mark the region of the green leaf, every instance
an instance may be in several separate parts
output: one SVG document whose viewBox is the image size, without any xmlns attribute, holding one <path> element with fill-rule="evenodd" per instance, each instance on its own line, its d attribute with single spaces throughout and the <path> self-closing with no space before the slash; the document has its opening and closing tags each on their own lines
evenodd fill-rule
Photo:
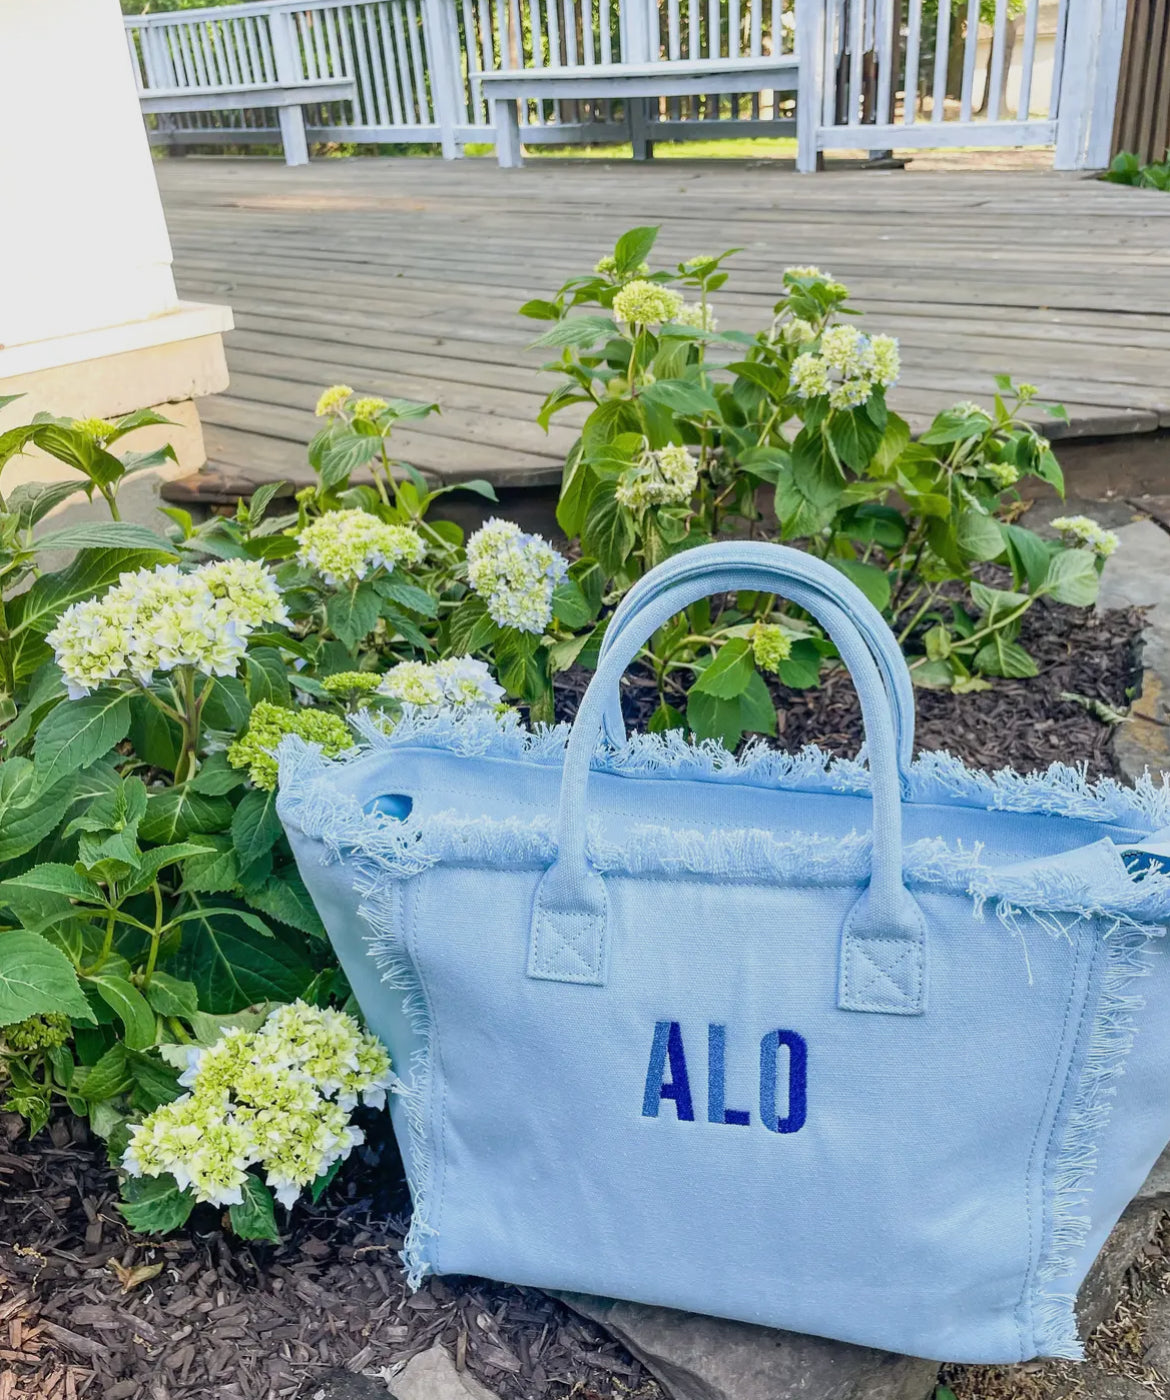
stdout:
<svg viewBox="0 0 1170 1400">
<path fill-rule="evenodd" d="M 661 380 L 643 390 L 640 397 L 647 402 L 667 408 L 674 414 L 686 417 L 701 418 L 707 414 L 718 414 L 719 406 L 713 394 L 701 385 L 691 381 L 675 379 L 671 380 Z"/>
<path fill-rule="evenodd" d="M 269 647 L 255 647 L 249 651 L 246 660 L 247 693 L 249 701 L 254 705 L 262 701 L 268 701 L 279 706 L 287 706 L 290 701 L 288 669 L 279 651 Z"/>
<path fill-rule="evenodd" d="M 189 783 L 151 793 L 146 812 L 139 825 L 139 838 L 148 844 L 169 845 L 184 841 L 188 836 L 215 833 L 228 829 L 232 819 L 232 805 L 226 798 L 209 796 L 195 791 Z"/>
<path fill-rule="evenodd" d="M 250 1172 L 245 1175 L 242 1202 L 229 1207 L 229 1216 L 232 1230 L 241 1238 L 279 1243 L 280 1237 L 275 1220 L 274 1202 L 271 1190 L 254 1174 Z"/>
<path fill-rule="evenodd" d="M 48 787 L 66 774 L 84 767 L 107 753 L 128 734 L 130 723 L 129 699 L 125 694 L 114 691 L 100 691 L 80 699 L 61 703 L 46 716 L 37 733 L 34 745 L 34 756 L 40 782 Z"/>
<path fill-rule="evenodd" d="M 736 698 L 745 691 L 755 670 L 750 642 L 741 638 L 733 638 L 721 646 L 715 658 L 698 676 L 691 688 L 691 695 L 697 692 L 728 700 Z"/>
<path fill-rule="evenodd" d="M 976 652 L 972 664 L 976 671 L 1007 678 L 1029 678 L 1038 675 L 1037 665 L 1024 648 L 1001 633 L 996 633 Z"/>
<path fill-rule="evenodd" d="M 374 586 L 379 595 L 425 617 L 432 618 L 438 616 L 438 604 L 436 599 L 423 589 L 403 579 L 392 576 L 378 581 Z"/>
<path fill-rule="evenodd" d="M 809 536 L 816 533 L 831 522 L 840 504 L 844 483 L 820 436 L 803 430 L 793 442 L 791 468 L 780 477 L 775 494 L 775 509 L 782 526 L 782 538 L 788 540 Z"/>
<path fill-rule="evenodd" d="M 196 984 L 202 1009 L 231 1013 L 262 1002 L 287 1002 L 297 999 L 314 975 L 294 942 L 281 937 L 263 936 L 241 919 L 237 911 L 217 912 L 201 907 L 196 896 L 194 916 L 184 924 L 184 938 L 174 963 L 175 972 Z"/>
<path fill-rule="evenodd" d="M 570 316 L 558 322 L 532 342 L 532 347 L 562 347 L 566 346 L 589 347 L 616 334 L 616 326 L 611 318 L 597 315 Z"/>
<path fill-rule="evenodd" d="M 995 560 L 1003 553 L 1004 541 L 1000 524 L 990 516 L 971 507 L 959 513 L 956 529 L 956 537 L 959 548 L 969 559 L 985 562 Z"/>
<path fill-rule="evenodd" d="M 740 722 L 745 732 L 775 735 L 777 729 L 776 706 L 771 694 L 761 675 L 754 671 L 746 689 L 739 699 L 740 707 Z"/>
<path fill-rule="evenodd" d="M 313 903 L 295 868 L 282 870 L 279 875 L 248 891 L 246 897 L 249 904 L 274 919 L 312 937 L 325 938 L 325 930 Z"/>
<path fill-rule="evenodd" d="M 132 879 L 118 888 L 123 899 L 145 891 L 150 888 L 160 871 L 171 865 L 204 855 L 208 849 L 203 843 L 180 842 L 150 849 L 139 855 Z"/>
<path fill-rule="evenodd" d="M 1039 591 L 1043 586 L 1053 552 L 1052 545 L 1030 530 L 1016 525 L 1007 524 L 1001 526 L 1008 558 L 1013 570 L 1014 582 L 1018 585 L 1026 581 L 1031 592 Z"/>
<path fill-rule="evenodd" d="M 40 935 L 23 929 L 0 933 L 0 1026 L 20 1021 L 32 1015 L 50 1012 L 63 1013 L 76 1020 L 93 1025 L 95 1019 L 80 989 L 74 968 L 64 953 Z"/>
<path fill-rule="evenodd" d="M 20 484 L 9 493 L 7 499 L 8 511 L 16 517 L 21 529 L 30 529 L 57 506 L 77 493 L 91 490 L 84 481 L 72 479 L 58 482 L 32 482 Z"/>
<path fill-rule="evenodd" d="M 197 892 L 222 893 L 235 889 L 239 882 L 239 866 L 234 849 L 227 837 L 209 838 L 216 843 L 201 855 L 192 857 L 184 864 L 183 875 L 184 889 Z"/>
<path fill-rule="evenodd" d="M 687 722 L 685 716 L 675 707 L 664 701 L 661 701 L 647 723 L 647 730 L 652 733 L 660 733 L 672 729 L 687 729 Z"/>
<path fill-rule="evenodd" d="M 244 870 L 272 849 L 282 832 L 281 822 L 276 812 L 276 792 L 253 789 L 246 793 L 236 808 L 231 821 L 231 833 L 239 867 Z"/>
<path fill-rule="evenodd" d="M 616 499 L 616 482 L 603 480 L 596 488 L 589 502 L 581 537 L 585 550 L 599 561 L 609 575 L 617 574 L 628 557 L 636 539 L 633 520 L 629 511 Z"/>
<path fill-rule="evenodd" d="M 342 590 L 329 596 L 326 605 L 326 621 L 333 634 L 352 652 L 358 645 L 376 626 L 380 611 L 378 594 L 370 585 L 360 584 L 355 588 Z"/>
<path fill-rule="evenodd" d="M 208 727 L 237 734 L 248 724 L 251 708 L 243 685 L 235 676 L 217 678 L 204 708 L 203 719 Z"/>
<path fill-rule="evenodd" d="M 343 431 L 330 435 L 320 455 L 317 468 L 323 488 L 332 489 L 345 482 L 352 473 L 382 455 L 382 438 L 376 434 L 361 434 Z"/>
<path fill-rule="evenodd" d="M 102 999 L 122 1022 L 125 1034 L 127 1048 L 143 1050 L 153 1046 L 156 1036 L 156 1018 L 147 1001 L 134 985 L 123 978 L 97 971 L 86 978 L 86 983 L 93 986 Z"/>
<path fill-rule="evenodd" d="M 117 1207 L 133 1230 L 148 1234 L 165 1234 L 180 1228 L 185 1224 L 194 1208 L 195 1200 L 190 1190 L 180 1190 L 173 1176 L 166 1174 L 158 1177 L 128 1178 L 122 1187 L 126 1200 Z"/>
<path fill-rule="evenodd" d="M 849 579 L 879 611 L 884 611 L 889 605 L 891 593 L 889 576 L 884 569 L 855 560 L 831 558 L 829 562 Z"/>
<path fill-rule="evenodd" d="M 88 1103 L 106 1102 L 124 1093 L 130 1084 L 131 1078 L 126 1049 L 122 1041 L 116 1041 L 92 1066 L 76 1072 L 73 1086 Z"/>
<path fill-rule="evenodd" d="M 75 871 L 72 866 L 54 863 L 39 864 L 23 874 L 0 882 L 0 899 L 11 908 L 26 928 L 39 931 L 50 924 L 72 916 L 76 913 L 75 900 L 98 906 L 102 901 L 101 891 L 93 882 Z"/>
<path fill-rule="evenodd" d="M 1095 555 L 1088 550 L 1068 549 L 1055 554 L 1050 560 L 1042 589 L 1059 602 L 1076 607 L 1088 607 L 1094 604 L 1098 595 L 1100 579 Z"/>
<path fill-rule="evenodd" d="M 157 1055 L 132 1050 L 127 1053 L 127 1062 L 133 1077 L 132 1105 L 137 1111 L 149 1113 L 164 1104 L 172 1102 L 184 1092 L 178 1082 L 178 1074 L 175 1069 L 162 1061 Z"/>
<path fill-rule="evenodd" d="M 777 674 L 782 683 L 792 689 L 810 689 L 819 683 L 822 656 L 815 644 L 806 640 L 798 640 L 793 643 L 790 655 L 779 664 Z"/>
<path fill-rule="evenodd" d="M 615 244 L 614 257 L 618 272 L 622 274 L 636 272 L 647 259 L 655 244 L 659 231 L 659 226 L 640 226 L 631 229 L 622 234 Z"/>
<path fill-rule="evenodd" d="M 78 781 L 78 775 L 66 772 L 56 783 L 46 784 L 31 760 L 16 756 L 0 764 L 0 861 L 12 860 L 32 849 L 59 824 L 73 800 Z"/>
<path fill-rule="evenodd" d="M 190 790 L 209 796 L 223 796 L 244 783 L 246 777 L 241 771 L 232 767 L 223 751 L 211 754 L 203 760 L 196 775 L 189 783 Z"/>
<path fill-rule="evenodd" d="M 39 549 L 79 550 L 92 548 L 107 549 L 146 550 L 174 556 L 174 551 L 168 542 L 144 526 L 128 522 L 104 521 L 87 521 L 57 529 L 33 540 L 33 547 Z"/>
<path fill-rule="evenodd" d="M 269 1014 L 269 1007 L 265 1004 L 254 1010 L 243 1010 L 227 1014 L 214 1014 L 198 1011 L 190 1019 L 192 1033 L 197 1045 L 206 1047 L 215 1044 L 228 1029 L 238 1029 L 250 1032 L 256 1031 L 263 1025 Z"/>
<path fill-rule="evenodd" d="M 341 1159 L 336 1159 L 326 1171 L 318 1176 L 309 1186 L 310 1198 L 315 1205 L 319 1202 L 341 1169 L 343 1164 Z"/>
<path fill-rule="evenodd" d="M 189 1019 L 198 1010 L 198 995 L 194 984 L 174 977 L 167 973 L 156 970 L 144 994 L 150 1006 L 161 1015 Z"/>
<path fill-rule="evenodd" d="M 518 309 L 518 314 L 533 319 L 555 321 L 560 318 L 560 310 L 556 304 L 546 300 L 534 299 L 526 302 Z"/>
<path fill-rule="evenodd" d="M 829 436 L 838 455 L 843 462 L 857 472 L 864 471 L 882 443 L 883 430 L 873 422 L 871 415 L 863 408 L 833 413 L 829 421 Z"/>
<path fill-rule="evenodd" d="M 570 577 L 562 580 L 556 587 L 553 594 L 553 612 L 558 621 L 573 630 L 584 627 L 593 620 L 594 611 L 579 584 Z"/>
</svg>

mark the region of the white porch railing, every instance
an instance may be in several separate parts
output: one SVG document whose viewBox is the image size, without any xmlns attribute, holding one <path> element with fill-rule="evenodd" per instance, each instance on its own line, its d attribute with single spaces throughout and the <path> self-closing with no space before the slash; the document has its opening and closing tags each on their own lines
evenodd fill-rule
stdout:
<svg viewBox="0 0 1170 1400">
<path fill-rule="evenodd" d="M 475 74 L 500 68 L 578 64 L 605 67 L 623 60 L 757 57 L 794 51 L 794 0 L 351 0 L 254 0 L 239 5 L 126 17 L 127 37 L 142 90 L 348 77 L 356 82 L 355 99 L 306 108 L 308 140 L 363 143 L 440 143 L 447 156 L 457 155 L 466 141 L 494 141 L 494 123 Z M 817 143 L 821 149 L 1055 145 L 1060 166 L 1099 165 L 1111 118 L 1124 0 L 1021 0 L 976 0 L 814 0 L 817 21 L 800 63 L 815 66 Z M 750 96 L 666 98 L 650 113 L 654 140 L 682 140 L 727 135 L 784 135 L 795 130 L 792 94 L 766 91 Z M 526 105 L 524 141 L 534 143 L 624 139 L 627 117 L 615 101 L 531 101 Z M 276 143 L 280 135 L 273 112 L 240 110 L 158 116 L 151 139 L 170 144 Z"/>
</svg>

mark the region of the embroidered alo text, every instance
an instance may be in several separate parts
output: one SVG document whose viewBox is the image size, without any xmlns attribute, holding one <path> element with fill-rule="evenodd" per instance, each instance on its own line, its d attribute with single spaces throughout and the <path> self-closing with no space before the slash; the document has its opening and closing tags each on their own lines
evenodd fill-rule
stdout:
<svg viewBox="0 0 1170 1400">
<path fill-rule="evenodd" d="M 759 1043 L 759 1119 L 767 1130 L 782 1134 L 798 1132 L 807 1118 L 808 1050 L 804 1038 L 794 1031 L 777 1028 L 764 1035 Z M 665 1100 L 672 1103 L 679 1122 L 695 1121 L 694 1105 L 681 1026 L 677 1021 L 660 1020 L 655 1026 L 645 1083 L 642 1116 L 657 1118 Z M 721 1024 L 707 1026 L 707 1121 L 716 1124 L 747 1126 L 752 1120 L 751 1111 L 743 1108 L 729 1108 L 726 1103 L 727 1029 Z M 781 1051 L 786 1049 L 787 1079 L 786 1104 L 780 1087 Z"/>
</svg>

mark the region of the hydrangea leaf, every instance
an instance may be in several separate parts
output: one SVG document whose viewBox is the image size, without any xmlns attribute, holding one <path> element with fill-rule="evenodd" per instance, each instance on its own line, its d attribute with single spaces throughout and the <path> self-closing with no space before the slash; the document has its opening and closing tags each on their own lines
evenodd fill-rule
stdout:
<svg viewBox="0 0 1170 1400">
<path fill-rule="evenodd" d="M 102 972 L 89 975 L 86 980 L 122 1022 L 127 1048 L 141 1050 L 152 1047 L 156 1038 L 156 1018 L 154 1012 L 140 991 L 129 980 Z"/>
<path fill-rule="evenodd" d="M 240 911 L 199 908 L 184 923 L 183 940 L 172 970 L 196 984 L 201 1008 L 216 1012 L 235 1012 L 262 1002 L 286 1002 L 295 1000 L 314 975 L 293 939 L 261 934 L 247 924 Z"/>
<path fill-rule="evenodd" d="M 188 1019 L 198 1011 L 198 994 L 194 984 L 174 977 L 167 973 L 156 970 L 144 994 L 151 1007 L 161 1015 Z"/>
<path fill-rule="evenodd" d="M 271 1191 L 256 1175 L 248 1172 L 242 1188 L 243 1202 L 230 1207 L 229 1213 L 232 1230 L 242 1238 L 277 1243 L 281 1240 L 276 1224 L 274 1203 Z"/>
<path fill-rule="evenodd" d="M 183 841 L 189 836 L 216 833 L 228 828 L 232 819 L 232 806 L 226 798 L 208 796 L 193 789 L 189 783 L 151 794 L 146 813 L 140 822 L 139 833 L 141 840 L 154 844 L 170 844 Z"/>
<path fill-rule="evenodd" d="M 167 1173 L 156 1178 L 128 1178 L 124 1186 L 125 1202 L 119 1203 L 118 1208 L 132 1229 L 143 1233 L 164 1234 L 180 1228 L 188 1220 L 195 1203 L 192 1192 L 180 1190 L 174 1178 Z"/>
<path fill-rule="evenodd" d="M 58 1012 L 92 1025 L 94 1017 L 79 986 L 74 968 L 63 952 L 38 934 L 21 928 L 0 934 L 0 1025 L 12 1024 L 35 1014 Z"/>
<path fill-rule="evenodd" d="M 342 590 L 331 595 L 326 602 L 326 620 L 331 631 L 351 652 L 375 628 L 379 614 L 379 597 L 372 587 L 359 584 L 356 588 Z"/>
<path fill-rule="evenodd" d="M 276 811 L 276 792 L 254 789 L 245 794 L 234 812 L 231 823 L 231 833 L 239 867 L 244 870 L 269 852 L 282 833 L 282 827 Z"/>
<path fill-rule="evenodd" d="M 66 774 L 82 768 L 106 754 L 127 735 L 130 725 L 130 705 L 127 695 L 116 691 L 99 691 L 78 700 L 60 704 L 47 715 L 37 733 L 34 745 L 34 757 L 41 783 L 48 787 Z"/>
</svg>

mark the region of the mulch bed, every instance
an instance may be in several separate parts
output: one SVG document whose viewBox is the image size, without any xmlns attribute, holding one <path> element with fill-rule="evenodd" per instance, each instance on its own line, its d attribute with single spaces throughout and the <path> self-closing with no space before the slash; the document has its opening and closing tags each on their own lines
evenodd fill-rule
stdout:
<svg viewBox="0 0 1170 1400">
<path fill-rule="evenodd" d="M 661 1393 L 639 1363 L 602 1331 L 539 1292 L 471 1280 L 431 1280 L 415 1295 L 408 1294 L 398 1256 L 407 1210 L 400 1164 L 381 1115 L 370 1118 L 371 1144 L 355 1154 L 318 1207 L 298 1206 L 280 1246 L 244 1245 L 224 1233 L 216 1212 L 203 1207 L 184 1231 L 159 1243 L 133 1237 L 116 1210 L 117 1182 L 82 1122 L 61 1117 L 32 1143 L 20 1135 L 20 1120 L 0 1114 L 0 1400 L 71 1400 L 82 1395 L 110 1400 L 272 1400 L 311 1395 L 330 1374 L 376 1372 L 441 1342 L 464 1367 L 504 1400 L 659 1398 Z M 1133 647 L 1141 614 L 1122 611 L 1099 616 L 1040 606 L 1027 615 L 1022 641 L 1039 662 L 1040 677 L 967 696 L 918 691 L 919 746 L 949 749 L 973 764 L 1027 769 L 1076 755 L 1093 775 L 1116 775 L 1106 724 L 1066 693 L 1124 710 L 1139 673 Z M 849 678 L 841 672 L 816 693 L 776 690 L 784 747 L 816 742 L 839 753 L 855 753 L 862 731 Z M 629 721 L 644 719 L 657 702 L 651 685 L 634 670 L 624 686 Z M 588 681 L 588 673 L 568 673 L 558 689 L 558 708 L 568 717 Z M 1002 1394 L 974 1386 L 971 1372 L 956 1374 L 962 1400 Z"/>
<path fill-rule="evenodd" d="M 918 749 L 946 749 L 973 765 L 993 769 L 1011 766 L 1023 772 L 1059 761 L 1083 763 L 1091 776 L 1120 776 L 1110 743 L 1111 726 L 1093 713 L 1092 702 L 1125 712 L 1141 674 L 1134 644 L 1143 620 L 1139 609 L 1094 613 L 1040 603 L 1024 615 L 1020 641 L 1036 661 L 1040 675 L 1028 680 L 995 680 L 991 689 L 963 695 L 915 687 Z M 838 667 L 815 690 L 795 691 L 773 683 L 779 722 L 778 744 L 790 750 L 813 742 L 839 754 L 855 754 L 862 740 L 861 715 L 849 675 Z M 623 709 L 630 727 L 643 726 L 659 701 L 650 674 L 633 666 L 622 684 Z M 570 720 L 593 673 L 577 668 L 557 680 L 557 717 Z M 681 705 L 681 695 L 669 698 Z"/>
<path fill-rule="evenodd" d="M 358 1152 L 318 1207 L 299 1206 L 280 1246 L 245 1245 L 224 1234 L 215 1210 L 201 1209 L 186 1230 L 160 1242 L 148 1242 L 128 1231 L 116 1209 L 117 1181 L 82 1122 L 61 1117 L 33 1142 L 21 1137 L 0 1149 L 0 1400 L 209 1400 L 272 1400 L 308 1396 L 338 1373 L 376 1372 L 441 1342 L 462 1367 L 505 1400 L 574 1395 L 584 1400 L 662 1400 L 642 1366 L 601 1330 L 540 1292 L 473 1280 L 432 1279 L 414 1295 L 408 1293 L 398 1255 L 405 1228 L 401 1167 L 391 1142 Z M 0 1115 L 0 1129 L 19 1130 L 15 1118 Z M 385 1117 L 368 1122 L 375 1134 Z"/>
</svg>

